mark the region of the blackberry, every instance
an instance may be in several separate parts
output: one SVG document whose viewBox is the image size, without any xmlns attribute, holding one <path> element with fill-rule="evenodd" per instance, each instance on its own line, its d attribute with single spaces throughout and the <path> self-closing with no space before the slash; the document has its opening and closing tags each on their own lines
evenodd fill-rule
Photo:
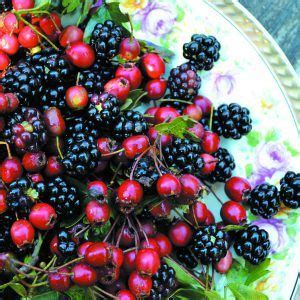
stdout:
<svg viewBox="0 0 300 300">
<path fill-rule="evenodd" d="M 10 229 L 12 225 L 15 220 L 15 217 L 13 213 L 9 212 L 4 212 L 6 213 L 0 214 L 0 225 L 1 223 L 0 230 L 0 253 L 7 252 L 12 249 L 12 243 L 10 233 Z"/>
<path fill-rule="evenodd" d="M 163 150 L 164 157 L 168 166 L 175 169 L 179 172 L 186 173 L 195 174 L 199 174 L 204 165 L 203 159 L 199 156 L 202 152 L 200 144 L 186 138 L 185 139 L 175 138 L 170 145 L 166 146 Z"/>
<path fill-rule="evenodd" d="M 229 153 L 227 149 L 223 148 L 220 147 L 216 152 L 212 154 L 218 161 L 214 170 L 208 177 L 209 182 L 214 182 L 218 181 L 220 182 L 224 182 L 231 177 L 232 177 L 232 172 L 235 168 L 235 162 L 233 156 Z"/>
<path fill-rule="evenodd" d="M 73 186 L 69 184 L 61 177 L 57 177 L 50 180 L 47 184 L 47 199 L 44 201 L 47 202 L 54 207 L 56 212 L 59 216 L 68 218 L 77 214 L 79 210 L 81 204 L 77 189 Z"/>
<path fill-rule="evenodd" d="M 221 258 L 224 258 L 227 252 L 228 244 L 226 240 L 226 236 L 224 232 L 220 230 L 214 225 L 209 225 L 211 226 L 206 226 L 198 229 L 194 235 L 191 248 L 192 253 L 199 259 L 200 259 L 201 263 L 206 265 L 212 263 L 219 262 Z"/>
<path fill-rule="evenodd" d="M 234 243 L 234 248 L 237 255 L 242 256 L 246 260 L 250 262 L 251 264 L 256 265 L 264 261 L 269 253 L 270 249 L 270 242 L 268 233 L 264 229 L 260 229 L 257 225 L 250 225 L 247 229 L 239 231 L 237 233 L 236 239 Z"/>
<path fill-rule="evenodd" d="M 193 269 L 197 267 L 198 263 L 196 258 L 192 253 L 189 248 L 179 248 L 176 252 L 176 254 L 178 261 L 188 268 L 191 269 Z"/>
<path fill-rule="evenodd" d="M 169 267 L 166 263 L 162 263 L 157 273 L 152 277 L 153 283 L 149 298 L 151 300 L 159 300 L 168 298 L 176 288 L 177 287 L 177 283 L 175 270 L 171 267 Z"/>
<path fill-rule="evenodd" d="M 96 141 L 91 135 L 87 135 L 83 133 L 80 133 L 75 136 L 67 138 L 66 141 L 66 145 L 62 162 L 66 170 L 69 175 L 82 177 L 91 173 L 95 170 L 100 160 L 101 155 L 97 148 Z"/>
<path fill-rule="evenodd" d="M 227 138 L 240 139 L 244 135 L 248 134 L 252 129 L 252 124 L 251 126 L 252 121 L 249 114 L 250 114 L 249 110 L 245 107 L 241 107 L 240 105 L 235 103 L 228 104 L 230 105 L 224 104 L 220 105 L 214 112 L 213 117 L 212 128 L 214 132 L 221 136 L 221 135 Z"/>
<path fill-rule="evenodd" d="M 46 188 L 44 182 L 39 182 L 37 183 L 32 181 L 26 177 L 22 177 L 11 183 L 8 188 L 7 201 L 8 206 L 10 210 L 17 213 L 26 214 L 30 213 L 30 208 L 34 205 L 37 200 L 43 199 L 45 192 Z"/>
<path fill-rule="evenodd" d="M 37 109 L 29 107 L 21 107 L 18 111 L 13 114 L 8 120 L 6 128 L 3 133 L 3 136 L 7 142 L 14 145 L 17 151 L 21 153 L 27 152 L 36 152 L 42 149 L 47 142 L 47 130 L 41 113 Z"/>
<path fill-rule="evenodd" d="M 146 134 L 148 129 L 148 125 L 142 114 L 136 111 L 130 110 L 121 113 L 118 119 L 114 128 L 114 138 L 119 141 L 121 141 L 128 137 L 132 136 L 133 135 Z"/>
<path fill-rule="evenodd" d="M 91 38 L 90 43 L 94 48 L 96 53 L 97 61 L 106 62 L 111 59 L 119 53 L 119 48 L 121 41 L 125 36 L 124 36 L 122 27 L 118 26 L 112 20 L 106 20 L 103 24 L 99 23 L 95 25 Z"/>
<path fill-rule="evenodd" d="M 295 209 L 299 208 L 300 204 L 300 173 L 297 173 L 290 171 L 285 174 L 285 175 L 280 181 L 280 199 L 283 203 L 287 207 Z"/>
<path fill-rule="evenodd" d="M 89 120 L 83 116 L 78 116 L 67 121 L 67 128 L 66 135 L 69 137 L 75 137 L 79 134 L 84 134 L 89 135 L 96 139 L 99 135 L 99 129 L 97 128 L 92 120 Z"/>
<path fill-rule="evenodd" d="M 12 1 L 10 0 L 0 0 L 0 14 L 3 14 L 1 13 L 6 12 L 12 10 Z"/>
<path fill-rule="evenodd" d="M 57 238 L 58 236 L 58 249 L 60 253 L 64 256 L 69 256 L 75 254 L 76 250 L 76 244 L 74 240 L 72 238 L 71 234 L 64 230 L 62 230 L 58 233 Z"/>
<path fill-rule="evenodd" d="M 0 79 L 0 83 L 2 86 L 5 92 L 15 93 L 19 100 L 22 105 L 28 105 L 33 103 L 38 96 L 38 90 L 42 83 L 41 79 L 39 75 L 39 71 L 33 66 L 26 62 L 22 61 L 7 69 L 4 77 Z"/>
<path fill-rule="evenodd" d="M 201 85 L 201 78 L 197 74 L 197 70 L 191 64 L 185 63 L 175 68 L 171 69 L 170 74 L 168 78 L 168 86 L 170 93 L 171 98 L 179 99 L 184 100 L 191 100 L 197 95 Z"/>
<path fill-rule="evenodd" d="M 183 45 L 183 56 L 190 61 L 190 63 L 194 64 L 197 70 L 210 70 L 214 67 L 214 62 L 218 61 L 220 55 L 219 53 L 221 46 L 217 39 L 213 36 L 208 36 L 201 34 L 195 34 L 191 36 L 191 41 Z"/>
<path fill-rule="evenodd" d="M 94 121 L 96 124 L 106 128 L 110 128 L 113 126 L 120 114 L 120 102 L 116 97 L 112 95 L 107 93 L 100 94 L 102 95 L 95 94 L 91 97 L 89 106 L 87 112 L 89 119 Z"/>
<path fill-rule="evenodd" d="M 277 187 L 273 185 L 266 183 L 256 186 L 250 193 L 248 199 L 248 203 L 250 207 L 251 212 L 255 215 L 259 215 L 264 218 L 269 219 L 279 211 L 280 205 L 279 195 Z"/>
</svg>

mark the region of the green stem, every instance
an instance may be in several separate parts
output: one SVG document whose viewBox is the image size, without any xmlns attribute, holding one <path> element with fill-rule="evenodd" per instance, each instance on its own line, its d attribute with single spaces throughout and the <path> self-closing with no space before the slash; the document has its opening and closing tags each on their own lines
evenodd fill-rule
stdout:
<svg viewBox="0 0 300 300">
<path fill-rule="evenodd" d="M 206 268 L 206 276 L 205 285 L 205 289 L 208 290 L 209 282 L 209 265 L 207 265 Z"/>
<path fill-rule="evenodd" d="M 64 158 L 60 148 L 59 142 L 59 138 L 60 137 L 56 136 L 56 145 L 60 158 L 63 159 Z"/>
<path fill-rule="evenodd" d="M 212 104 L 211 106 L 210 117 L 209 121 L 209 125 L 210 131 L 212 131 L 212 127 L 213 115 L 214 108 Z"/>
<path fill-rule="evenodd" d="M 99 287 L 98 286 L 94 286 L 95 289 L 101 293 L 107 296 L 112 299 L 117 299 L 119 298 L 105 291 Z"/>
<path fill-rule="evenodd" d="M 157 102 L 176 102 L 188 104 L 194 104 L 190 101 L 183 100 L 177 99 L 164 99 L 166 98 L 155 101 Z"/>
</svg>

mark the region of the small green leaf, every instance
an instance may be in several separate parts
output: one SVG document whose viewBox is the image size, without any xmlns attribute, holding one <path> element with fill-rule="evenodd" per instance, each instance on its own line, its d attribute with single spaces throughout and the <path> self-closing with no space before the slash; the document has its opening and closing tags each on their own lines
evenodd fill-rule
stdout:
<svg viewBox="0 0 300 300">
<path fill-rule="evenodd" d="M 250 164 L 246 164 L 245 169 L 245 173 L 247 178 L 251 176 L 253 169 L 253 165 L 249 163 Z"/>
<path fill-rule="evenodd" d="M 168 48 L 157 45 L 149 41 L 138 39 L 140 40 L 138 40 L 141 47 L 141 51 L 144 52 L 152 52 L 160 54 L 164 59 L 168 58 L 172 58 L 174 55 L 174 53 Z"/>
<path fill-rule="evenodd" d="M 18 283 L 12 283 L 8 286 L 11 288 L 19 295 L 22 297 L 26 297 L 27 293 L 25 288 L 22 284 Z"/>
<path fill-rule="evenodd" d="M 177 290 L 170 296 L 170 299 L 182 300 L 199 299 L 204 299 L 204 294 L 202 290 L 192 289 L 181 288 Z"/>
<path fill-rule="evenodd" d="M 248 276 L 249 275 L 244 265 L 236 260 L 234 260 L 231 268 L 227 274 L 226 273 L 227 282 L 231 283 L 232 282 L 237 282 L 243 284 L 245 283 L 246 279 Z"/>
<path fill-rule="evenodd" d="M 255 147 L 259 144 L 262 138 L 261 135 L 261 133 L 257 131 L 251 131 L 247 136 L 247 141 L 250 146 Z"/>
<path fill-rule="evenodd" d="M 117 2 L 111 2 L 106 4 L 108 10 L 111 16 L 112 20 L 113 20 L 117 23 L 124 23 L 129 22 L 129 18 L 127 14 L 122 13 L 119 6 L 120 4 Z"/>
<path fill-rule="evenodd" d="M 234 296 L 235 296 L 236 300 L 247 300 L 251 299 L 260 300 L 267 300 L 268 298 L 265 294 L 261 293 L 250 287 L 242 284 L 236 283 L 231 283 L 227 285 L 229 286 L 228 287 L 231 291 Z"/>
<path fill-rule="evenodd" d="M 221 300 L 223 299 L 217 291 L 210 290 L 212 291 L 205 290 L 204 293 L 207 299 L 212 300 Z"/>
<path fill-rule="evenodd" d="M 79 0 L 62 0 L 62 5 L 66 10 L 67 13 L 69 13 L 73 11 L 79 6 L 81 6 L 81 1 Z"/>
<path fill-rule="evenodd" d="M 130 109 L 130 105 L 131 107 L 133 103 L 133 100 L 131 98 L 127 98 L 125 102 L 121 107 L 120 109 L 122 110 L 120 111 L 124 111 Z"/>
<path fill-rule="evenodd" d="M 106 235 L 111 227 L 111 223 L 108 221 L 102 226 L 92 227 L 92 228 L 89 233 L 89 240 L 96 241 L 102 241 L 103 239 Z"/>
<path fill-rule="evenodd" d="M 50 0 L 35 0 L 35 6 L 32 10 L 36 9 L 37 7 L 40 10 L 44 9 L 45 10 L 49 8 L 51 4 L 52 1 Z"/>
</svg>

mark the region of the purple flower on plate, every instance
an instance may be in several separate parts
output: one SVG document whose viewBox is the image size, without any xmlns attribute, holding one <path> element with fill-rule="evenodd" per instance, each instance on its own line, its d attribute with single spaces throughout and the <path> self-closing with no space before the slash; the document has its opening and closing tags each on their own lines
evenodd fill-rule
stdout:
<svg viewBox="0 0 300 300">
<path fill-rule="evenodd" d="M 169 33 L 172 29 L 177 17 L 176 13 L 169 2 L 168 4 L 161 3 L 158 1 L 151 1 L 145 8 L 141 10 L 137 13 L 136 17 L 141 20 L 142 31 L 149 33 L 155 36 L 163 36 Z"/>
<path fill-rule="evenodd" d="M 276 219 L 260 219 L 255 221 L 254 222 L 253 220 L 252 225 L 256 225 L 262 229 L 266 230 L 268 232 L 270 241 L 271 243 L 271 248 L 270 253 L 275 253 L 284 250 L 288 240 L 288 238 L 285 225 L 282 220 Z"/>
<path fill-rule="evenodd" d="M 233 75 L 227 72 L 228 73 L 223 74 L 219 73 L 215 74 L 214 84 L 219 95 L 230 95 L 232 92 L 234 88 L 235 84 L 235 79 Z"/>
</svg>

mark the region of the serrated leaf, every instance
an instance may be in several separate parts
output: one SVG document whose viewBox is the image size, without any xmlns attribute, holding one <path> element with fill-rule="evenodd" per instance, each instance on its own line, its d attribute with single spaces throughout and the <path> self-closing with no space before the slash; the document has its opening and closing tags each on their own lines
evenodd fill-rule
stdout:
<svg viewBox="0 0 300 300">
<path fill-rule="evenodd" d="M 79 0 L 62 0 L 62 5 L 66 10 L 67 13 L 69 13 L 73 11 L 79 6 L 81 6 L 81 1 Z"/>
<path fill-rule="evenodd" d="M 162 123 L 155 126 L 155 129 L 161 134 L 173 135 L 179 138 L 183 139 L 189 128 L 193 126 L 196 122 L 187 116 L 181 116 L 172 120 L 171 122 L 167 123 Z"/>
<path fill-rule="evenodd" d="M 67 291 L 64 293 L 72 300 L 89 300 L 91 299 L 89 293 L 88 295 L 87 290 L 86 288 L 82 288 L 77 286 L 74 286 Z"/>
<path fill-rule="evenodd" d="M 111 2 L 106 4 L 108 10 L 113 20 L 117 23 L 124 23 L 129 22 L 129 18 L 128 15 L 124 14 L 120 9 L 119 4 L 120 6 L 119 2 Z"/>
<path fill-rule="evenodd" d="M 261 293 L 250 287 L 242 284 L 236 283 L 231 283 L 227 285 L 229 286 L 228 287 L 231 291 L 234 296 L 235 296 L 236 300 L 247 300 L 251 299 L 260 300 L 267 300 L 268 298 L 265 294 Z"/>
<path fill-rule="evenodd" d="M 60 298 L 60 296 L 58 292 L 52 291 L 48 291 L 50 292 L 46 292 L 38 295 L 32 296 L 31 300 L 59 300 Z"/>
<path fill-rule="evenodd" d="M 8 286 L 11 288 L 19 295 L 22 297 L 26 297 L 27 293 L 25 288 L 22 284 L 16 283 L 12 283 Z"/>
</svg>

